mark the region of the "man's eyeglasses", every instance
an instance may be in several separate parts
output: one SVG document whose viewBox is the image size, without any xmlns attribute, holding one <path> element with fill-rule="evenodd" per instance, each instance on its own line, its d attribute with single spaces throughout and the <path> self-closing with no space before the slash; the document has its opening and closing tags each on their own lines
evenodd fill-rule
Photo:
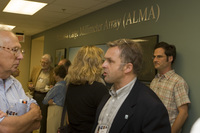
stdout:
<svg viewBox="0 0 200 133">
<path fill-rule="evenodd" d="M 15 56 L 19 56 L 20 54 L 21 52 L 23 56 L 25 53 L 26 52 L 22 49 L 18 47 L 10 48 L 2 46 L 0 46 L 0 48 L 6 49 L 14 53 Z"/>
</svg>

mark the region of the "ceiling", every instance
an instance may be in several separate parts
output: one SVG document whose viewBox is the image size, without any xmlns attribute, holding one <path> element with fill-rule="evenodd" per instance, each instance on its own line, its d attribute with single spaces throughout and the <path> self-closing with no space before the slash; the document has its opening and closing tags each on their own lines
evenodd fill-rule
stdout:
<svg viewBox="0 0 200 133">
<path fill-rule="evenodd" d="M 45 3 L 49 4 L 33 15 L 32 16 L 9 13 L 2 12 L 6 5 L 8 4 L 9 0 L 0 0 L 0 24 L 4 24 L 13 25 L 17 26 L 13 29 L 14 32 L 23 33 L 26 35 L 30 35 L 30 36 L 41 32 L 59 25 L 79 17 L 95 11 L 100 9 L 118 2 L 122 0 L 28 0 L 31 1 L 36 1 Z"/>
</svg>

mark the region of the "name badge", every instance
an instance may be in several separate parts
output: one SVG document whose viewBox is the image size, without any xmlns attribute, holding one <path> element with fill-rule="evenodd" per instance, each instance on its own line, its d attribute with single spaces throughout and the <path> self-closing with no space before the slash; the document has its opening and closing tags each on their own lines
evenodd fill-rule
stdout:
<svg viewBox="0 0 200 133">
<path fill-rule="evenodd" d="M 39 81 L 38 82 L 44 83 L 42 82 L 45 81 L 41 78 L 37 80 Z"/>
<path fill-rule="evenodd" d="M 108 126 L 106 125 L 99 125 L 98 128 L 97 133 L 107 133 L 108 129 Z"/>
</svg>

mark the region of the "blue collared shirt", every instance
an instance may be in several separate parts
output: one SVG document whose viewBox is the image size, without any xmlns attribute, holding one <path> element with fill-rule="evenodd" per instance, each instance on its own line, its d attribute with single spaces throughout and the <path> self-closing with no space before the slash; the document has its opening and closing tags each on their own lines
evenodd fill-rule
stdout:
<svg viewBox="0 0 200 133">
<path fill-rule="evenodd" d="M 37 104 L 35 100 L 26 96 L 26 95 L 23 88 L 22 87 L 21 83 L 16 79 L 12 76 L 11 76 L 5 80 L 0 79 L 0 110 L 8 114 L 9 115 L 18 115 L 16 116 L 22 115 L 26 113 L 30 110 L 30 104 L 33 103 Z M 0 117 L 0 123 L 4 118 L 6 117 L 2 117 L 1 119 Z M 13 112 L 15 113 L 10 114 L 8 113 Z M 5 83 L 5 88 L 4 85 L 4 81 Z"/>
<path fill-rule="evenodd" d="M 53 99 L 53 101 L 56 105 L 61 106 L 62 106 L 63 108 L 65 99 L 66 91 L 66 81 L 59 81 L 61 82 L 57 82 L 53 88 L 47 93 L 43 101 L 43 104 L 48 104 L 48 101 L 51 99 Z"/>
</svg>

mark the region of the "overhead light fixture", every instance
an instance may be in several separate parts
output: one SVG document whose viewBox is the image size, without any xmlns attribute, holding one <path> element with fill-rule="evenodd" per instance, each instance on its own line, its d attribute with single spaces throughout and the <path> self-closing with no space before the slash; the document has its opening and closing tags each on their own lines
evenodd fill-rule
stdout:
<svg viewBox="0 0 200 133">
<path fill-rule="evenodd" d="M 34 14 L 48 4 L 46 3 L 37 2 L 22 0 L 10 0 L 10 1 L 6 7 L 4 8 L 3 12 L 15 13 L 17 14 L 32 15 Z"/>
<path fill-rule="evenodd" d="M 11 30 L 15 28 L 17 26 L 10 25 L 0 24 L 0 28 L 6 29 L 7 30 Z"/>
</svg>

